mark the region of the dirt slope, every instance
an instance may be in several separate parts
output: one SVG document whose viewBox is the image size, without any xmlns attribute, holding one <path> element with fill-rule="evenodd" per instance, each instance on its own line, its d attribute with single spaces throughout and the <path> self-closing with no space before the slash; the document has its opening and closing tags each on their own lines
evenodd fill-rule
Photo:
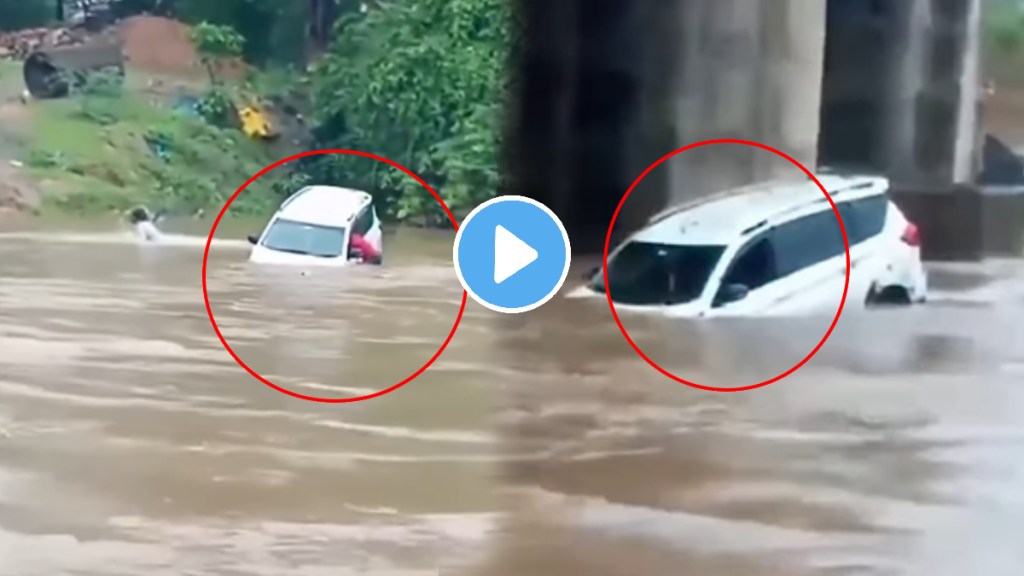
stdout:
<svg viewBox="0 0 1024 576">
<path fill-rule="evenodd" d="M 120 25 L 120 32 L 125 56 L 130 66 L 150 72 L 178 76 L 187 76 L 201 72 L 199 58 L 190 39 L 188 27 L 180 22 L 165 18 L 150 16 L 136 16 L 124 20 Z"/>
</svg>

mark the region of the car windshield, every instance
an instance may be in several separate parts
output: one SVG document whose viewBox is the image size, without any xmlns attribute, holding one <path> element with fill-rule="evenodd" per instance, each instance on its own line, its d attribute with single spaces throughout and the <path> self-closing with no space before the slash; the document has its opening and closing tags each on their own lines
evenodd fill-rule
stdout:
<svg viewBox="0 0 1024 576">
<path fill-rule="evenodd" d="M 323 257 L 336 257 L 342 255 L 344 248 L 346 229 L 339 227 L 329 227 L 293 221 L 279 218 L 272 225 L 263 242 L 264 247 L 272 250 Z"/>
<path fill-rule="evenodd" d="M 711 245 L 673 245 L 634 241 L 627 244 L 609 261 L 607 274 L 613 302 L 631 305 L 655 305 L 688 303 L 701 295 L 712 272 L 725 250 L 725 246 Z M 599 271 L 591 281 L 591 288 L 602 293 L 605 289 L 604 276 Z"/>
</svg>

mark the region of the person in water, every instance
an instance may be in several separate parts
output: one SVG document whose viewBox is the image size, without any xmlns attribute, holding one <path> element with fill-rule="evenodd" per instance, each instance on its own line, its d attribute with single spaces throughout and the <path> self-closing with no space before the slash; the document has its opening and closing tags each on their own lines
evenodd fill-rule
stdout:
<svg viewBox="0 0 1024 576">
<path fill-rule="evenodd" d="M 130 211 L 128 218 L 135 229 L 136 234 L 143 240 L 147 242 L 157 242 L 161 241 L 163 237 L 163 233 L 157 228 L 156 223 L 159 219 L 159 214 L 154 216 L 145 207 L 138 207 Z"/>
<path fill-rule="evenodd" d="M 382 263 L 382 254 L 369 242 L 365 239 L 363 235 L 353 232 L 351 235 L 349 253 L 350 257 L 360 258 L 363 264 L 369 264 L 378 265 Z"/>
</svg>

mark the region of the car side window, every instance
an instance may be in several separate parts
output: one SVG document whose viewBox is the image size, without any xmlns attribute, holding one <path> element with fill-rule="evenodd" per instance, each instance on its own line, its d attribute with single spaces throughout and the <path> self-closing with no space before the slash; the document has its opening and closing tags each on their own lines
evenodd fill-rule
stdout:
<svg viewBox="0 0 1024 576">
<path fill-rule="evenodd" d="M 354 220 L 352 227 L 352 232 L 357 234 L 364 235 L 370 230 L 375 220 L 374 215 L 372 210 L 372 206 L 368 206 L 363 208 Z"/>
<path fill-rule="evenodd" d="M 765 234 L 751 242 L 740 251 L 723 277 L 719 290 L 730 284 L 737 284 L 745 286 L 749 290 L 754 290 L 767 284 L 779 277 L 777 270 L 771 235 Z"/>
<path fill-rule="evenodd" d="M 774 245 L 779 276 L 783 277 L 842 254 L 845 250 L 841 231 L 833 211 L 829 209 L 802 217 L 779 226 L 773 232 Z"/>
<path fill-rule="evenodd" d="M 884 227 L 889 201 L 887 197 L 882 195 L 857 200 L 839 203 L 837 207 L 842 218 L 851 246 L 867 240 L 879 234 Z"/>
</svg>

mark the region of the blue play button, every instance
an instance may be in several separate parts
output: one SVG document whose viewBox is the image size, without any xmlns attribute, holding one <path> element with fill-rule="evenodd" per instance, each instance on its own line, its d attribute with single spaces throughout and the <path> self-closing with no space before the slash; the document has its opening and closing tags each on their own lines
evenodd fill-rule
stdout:
<svg viewBox="0 0 1024 576">
<path fill-rule="evenodd" d="M 569 239 L 562 223 L 550 209 L 535 200 L 519 196 L 503 196 L 488 201 L 475 208 L 463 221 L 456 236 L 453 253 L 455 270 L 462 286 L 475 301 L 492 310 L 504 313 L 520 313 L 535 309 L 550 300 L 565 282 L 569 269 L 571 254 Z"/>
</svg>

